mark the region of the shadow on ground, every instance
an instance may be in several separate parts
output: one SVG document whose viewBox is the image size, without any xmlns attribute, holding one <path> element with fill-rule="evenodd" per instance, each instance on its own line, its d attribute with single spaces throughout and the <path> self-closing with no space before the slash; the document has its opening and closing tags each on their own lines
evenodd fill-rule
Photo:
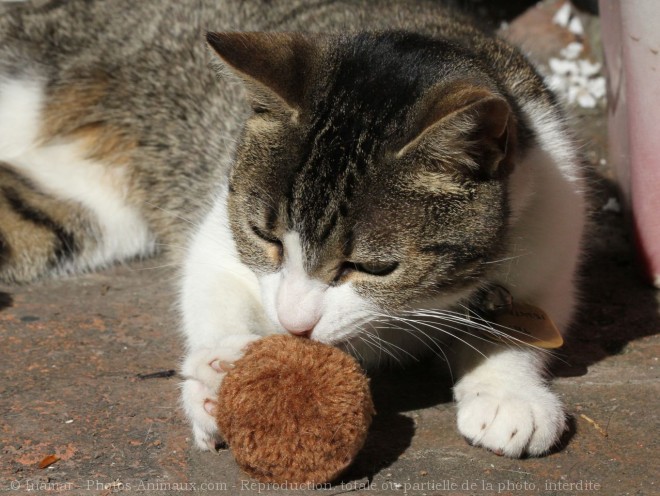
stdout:
<svg viewBox="0 0 660 496">
<path fill-rule="evenodd" d="M 410 446 L 415 433 L 415 421 L 404 413 L 431 407 L 452 401 L 451 382 L 449 376 L 434 360 L 430 359 L 404 369 L 396 366 L 373 375 L 371 379 L 371 389 L 377 414 L 374 418 L 365 445 L 350 468 L 338 482 L 347 482 L 366 478 L 370 480 L 375 474 L 394 463 Z"/>
<path fill-rule="evenodd" d="M 580 300 L 576 320 L 569 333 L 565 345 L 560 352 L 553 368 L 553 375 L 560 377 L 573 377 L 585 375 L 590 366 L 612 356 L 624 353 L 629 342 L 660 333 L 660 316 L 657 294 L 643 278 L 635 256 L 629 228 L 623 213 L 602 210 L 609 198 L 619 198 L 619 193 L 614 183 L 606 179 L 600 179 L 594 193 L 593 223 L 589 234 L 585 262 L 581 271 Z"/>
</svg>

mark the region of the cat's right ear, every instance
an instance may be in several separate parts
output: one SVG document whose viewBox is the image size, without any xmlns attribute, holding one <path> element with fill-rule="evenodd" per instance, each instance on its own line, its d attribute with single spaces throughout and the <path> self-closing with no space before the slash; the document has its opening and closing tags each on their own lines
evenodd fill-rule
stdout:
<svg viewBox="0 0 660 496">
<path fill-rule="evenodd" d="M 229 69 L 246 82 L 248 88 L 259 100 L 278 101 L 293 109 L 299 109 L 302 105 L 305 89 L 318 49 L 315 37 L 298 33 L 232 32 L 208 32 L 206 36 L 207 42 Z"/>
<path fill-rule="evenodd" d="M 417 113 L 418 117 L 413 126 L 409 142 L 398 152 L 398 156 L 414 153 L 427 157 L 440 166 L 443 170 L 475 175 L 479 177 L 503 177 L 509 174 L 513 168 L 517 149 L 517 125 L 513 110 L 507 100 L 501 95 L 486 86 L 460 81 L 431 91 L 421 103 Z"/>
</svg>

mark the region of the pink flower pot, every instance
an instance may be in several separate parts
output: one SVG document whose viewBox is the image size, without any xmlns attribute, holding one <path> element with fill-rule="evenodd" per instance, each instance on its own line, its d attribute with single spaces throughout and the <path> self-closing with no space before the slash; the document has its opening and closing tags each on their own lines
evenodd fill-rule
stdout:
<svg viewBox="0 0 660 496">
<path fill-rule="evenodd" d="M 637 245 L 646 272 L 650 280 L 656 287 L 660 287 L 660 0 L 630 0 L 622 1 L 600 0 L 599 5 L 607 70 L 609 119 L 608 124 L 610 162 L 614 164 L 627 207 L 632 216 Z"/>
</svg>

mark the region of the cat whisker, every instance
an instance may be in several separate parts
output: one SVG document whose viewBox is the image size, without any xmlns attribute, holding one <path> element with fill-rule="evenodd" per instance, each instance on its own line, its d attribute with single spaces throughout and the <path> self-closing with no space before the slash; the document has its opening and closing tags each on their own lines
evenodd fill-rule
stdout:
<svg viewBox="0 0 660 496">
<path fill-rule="evenodd" d="M 393 325 L 391 325 L 383 328 L 390 329 L 400 330 L 414 337 L 424 344 L 434 355 L 442 359 L 447 364 L 452 382 L 454 382 L 454 377 L 450 361 L 443 349 L 441 345 L 442 341 L 439 339 L 435 339 L 426 333 L 421 334 L 430 341 L 437 347 L 437 351 L 427 342 L 419 336 L 412 330 L 404 327 Z M 408 355 L 412 357 L 416 361 L 420 360 L 406 350 L 388 342 L 391 345 L 395 346 Z M 377 328 L 381 329 L 384 327 L 379 327 Z"/>
<path fill-rule="evenodd" d="M 351 326 L 350 331 L 358 330 L 356 338 L 365 343 L 370 349 L 375 350 L 378 355 L 379 363 L 383 352 L 399 363 L 401 358 L 395 354 L 391 348 L 396 348 L 416 360 L 416 358 L 404 349 L 379 337 L 378 330 L 373 325 L 374 319 L 370 312 L 365 312 L 361 317 L 355 320 Z M 363 326 L 368 325 L 374 332 L 367 331 Z M 350 343 L 350 338 L 346 343 Z"/>
<path fill-rule="evenodd" d="M 353 352 L 352 354 L 355 356 L 359 357 L 360 361 L 364 361 L 364 359 L 357 349 L 356 348 L 351 342 L 347 342 L 347 345 L 350 346 L 350 347 Z"/>
<path fill-rule="evenodd" d="M 502 343 L 520 348 L 532 348 L 541 353 L 556 356 L 556 353 L 519 339 L 510 334 L 516 334 L 526 335 L 522 332 L 484 319 L 469 311 L 468 307 L 464 307 L 472 318 L 467 318 L 465 314 L 448 310 L 421 310 L 410 311 L 411 313 L 423 316 L 432 317 L 464 325 L 469 328 L 476 330 L 482 331 L 495 337 Z M 499 344 L 476 334 L 464 330 L 456 329 L 462 332 L 466 332 L 475 338 L 488 341 L 494 344 Z"/>
<path fill-rule="evenodd" d="M 401 326 L 391 325 L 385 328 L 400 330 L 409 334 L 416 339 L 426 346 L 431 351 L 436 355 L 441 356 L 436 352 L 438 351 L 442 354 L 444 359 L 446 359 L 446 356 L 440 345 L 441 340 L 435 339 L 427 333 L 417 328 L 413 330 Z M 423 338 L 427 338 L 435 346 L 433 347 Z"/>
<path fill-rule="evenodd" d="M 398 358 L 386 349 L 377 341 L 373 339 L 375 337 L 364 331 L 365 330 L 361 327 L 366 323 L 363 321 L 356 324 L 351 330 L 357 330 L 356 338 L 367 345 L 371 350 L 376 350 L 378 354 L 380 363 L 380 352 L 383 351 L 391 356 L 394 360 L 398 361 Z M 357 349 L 349 339 L 346 343 L 351 346 L 354 351 L 359 355 L 360 360 L 364 363 L 366 362 L 365 358 L 359 353 Z"/>
<path fill-rule="evenodd" d="M 374 326 L 372 322 L 370 325 L 375 331 L 373 334 L 368 334 L 371 338 L 376 339 L 378 344 L 382 350 L 389 354 L 398 361 L 399 360 L 387 346 L 394 348 L 407 355 L 415 361 L 419 361 L 419 359 L 415 356 L 403 348 L 389 341 L 382 338 L 378 333 L 378 329 L 385 329 L 382 327 Z"/>
<path fill-rule="evenodd" d="M 474 320 L 466 317 L 465 315 L 456 312 L 450 313 L 444 313 L 440 311 L 433 311 L 429 310 L 421 311 L 416 310 L 410 313 L 413 315 L 418 315 L 424 317 L 429 317 L 439 319 L 465 325 L 469 328 L 482 330 L 490 334 L 503 334 L 502 332 L 494 328 L 490 325 L 492 323 L 483 319 Z M 511 338 L 523 344 L 528 344 L 514 338 Z M 479 337 L 476 334 L 475 337 Z"/>
<path fill-rule="evenodd" d="M 479 324 L 483 326 L 484 329 L 500 337 L 514 341 L 525 347 L 530 347 L 547 354 L 554 355 L 552 351 L 540 347 L 519 339 L 515 337 L 515 334 L 526 336 L 525 333 L 516 329 L 493 322 L 486 320 L 472 312 L 471 312 L 469 308 L 462 305 L 468 314 L 473 316 Z"/>
<path fill-rule="evenodd" d="M 465 340 L 440 327 L 436 326 L 429 325 L 427 322 L 423 324 L 434 329 L 442 333 L 453 337 L 472 349 L 479 354 L 485 359 L 487 359 L 487 356 L 473 345 Z M 409 319 L 398 316 L 392 316 L 384 314 L 381 314 L 382 317 L 393 318 L 399 321 L 404 322 L 414 327 L 418 330 L 420 330 L 414 326 L 414 322 L 422 323 L 413 319 Z"/>
<path fill-rule="evenodd" d="M 445 326 L 454 331 L 465 334 L 480 341 L 486 342 L 492 344 L 505 344 L 503 343 L 494 342 L 489 339 L 474 333 L 470 331 L 470 321 L 465 321 L 457 319 L 450 318 L 444 317 L 441 322 L 437 322 L 437 324 L 442 325 L 444 330 Z M 465 326 L 469 328 L 458 327 L 447 324 L 449 322 Z M 431 326 L 431 322 L 418 320 L 419 323 L 424 322 L 426 325 Z M 440 317 L 435 316 L 436 319 Z"/>
<path fill-rule="evenodd" d="M 363 331 L 359 334 L 359 338 L 364 342 L 371 345 L 372 349 L 376 349 L 378 353 L 378 363 L 380 363 L 382 357 L 382 353 L 384 353 L 393 359 L 395 362 L 400 363 L 400 357 L 395 354 L 392 350 L 388 349 L 387 345 L 392 345 L 392 344 L 375 335 Z"/>
<path fill-rule="evenodd" d="M 435 339 L 427 333 L 411 324 L 409 321 L 407 324 L 412 326 L 417 332 L 426 338 L 434 344 L 438 351 L 442 354 L 442 358 L 448 363 L 448 359 L 442 348 L 442 346 L 438 343 L 442 342 L 438 339 Z M 418 335 L 410 329 L 403 327 L 397 326 L 394 328 L 397 328 L 409 333 L 409 334 L 417 339 L 430 349 L 432 352 L 438 356 L 440 356 L 433 347 L 430 346 L 422 337 Z M 397 316 L 390 315 L 386 318 L 397 320 Z"/>
<path fill-rule="evenodd" d="M 378 352 L 381 350 L 378 348 L 372 343 L 359 333 L 356 337 L 356 339 L 359 339 L 361 343 L 364 343 L 371 351 L 375 350 Z M 379 359 L 378 363 L 380 363 L 380 353 L 379 355 Z"/>
<path fill-rule="evenodd" d="M 374 328 L 370 321 L 368 324 L 372 332 L 368 332 L 361 329 L 359 333 L 359 337 L 362 341 L 368 345 L 371 350 L 376 350 L 378 359 L 377 358 L 377 363 L 379 366 L 382 360 L 383 352 L 388 353 L 394 360 L 398 362 L 398 357 L 397 357 L 382 346 L 382 340 L 378 334 L 378 330 Z M 374 336 L 370 335 L 374 333 Z"/>
<path fill-rule="evenodd" d="M 458 331 L 466 333 L 475 338 L 495 344 L 498 344 L 490 340 L 468 331 L 470 329 L 479 330 L 504 339 L 510 342 L 509 344 L 515 345 L 519 347 L 526 346 L 534 346 L 528 343 L 527 343 L 485 324 L 491 324 L 487 321 L 483 321 L 483 324 L 474 320 L 466 318 L 466 317 L 459 314 L 453 315 L 443 315 L 439 312 L 428 312 L 426 313 L 414 312 L 418 315 L 429 317 L 464 325 L 467 329 L 452 328 Z M 445 324 L 445 322 L 440 323 Z"/>
<path fill-rule="evenodd" d="M 526 255 L 524 254 L 519 254 L 510 257 L 506 257 L 501 259 L 483 262 L 481 263 L 484 265 L 494 264 L 501 263 L 508 261 L 514 260 L 522 257 Z"/>
</svg>

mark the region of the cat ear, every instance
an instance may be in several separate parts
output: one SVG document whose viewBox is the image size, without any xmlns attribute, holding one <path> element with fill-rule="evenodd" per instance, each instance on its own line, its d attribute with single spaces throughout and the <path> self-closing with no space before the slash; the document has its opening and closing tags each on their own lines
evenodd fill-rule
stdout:
<svg viewBox="0 0 660 496">
<path fill-rule="evenodd" d="M 413 138 L 399 151 L 398 157 L 410 153 L 419 153 L 436 162 L 440 162 L 443 167 L 461 172 L 472 172 L 484 177 L 504 177 L 512 170 L 516 148 L 516 124 L 513 112 L 506 99 L 487 88 L 468 83 L 458 83 L 433 94 L 423 103 L 419 118 L 414 127 Z"/>
<path fill-rule="evenodd" d="M 244 80 L 253 91 L 261 94 L 265 92 L 279 99 L 294 109 L 301 107 L 307 76 L 317 48 L 311 37 L 297 33 L 230 32 L 226 33 L 208 32 L 206 36 L 207 42 L 228 67 Z"/>
</svg>

